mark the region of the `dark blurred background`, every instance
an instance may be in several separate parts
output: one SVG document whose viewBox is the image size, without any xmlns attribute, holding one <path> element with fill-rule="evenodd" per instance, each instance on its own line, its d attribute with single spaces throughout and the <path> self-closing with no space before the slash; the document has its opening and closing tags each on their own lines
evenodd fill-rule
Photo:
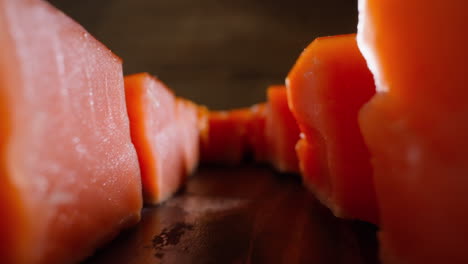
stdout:
<svg viewBox="0 0 468 264">
<path fill-rule="evenodd" d="M 315 38 L 319 36 L 352 33 L 356 31 L 357 17 L 357 0 L 79 0 L 48 0 L 53 4 L 80 23 L 90 32 L 124 60 L 124 73 L 128 74 L 146 71 L 159 77 L 180 96 L 188 98 L 214 109 L 226 109 L 250 105 L 265 100 L 265 90 L 268 85 L 283 83 L 288 72 L 303 49 Z"/>
</svg>

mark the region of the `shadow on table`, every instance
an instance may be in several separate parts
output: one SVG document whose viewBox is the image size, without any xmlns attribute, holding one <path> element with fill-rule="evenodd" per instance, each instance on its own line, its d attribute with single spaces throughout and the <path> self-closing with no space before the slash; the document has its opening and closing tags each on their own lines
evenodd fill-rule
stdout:
<svg viewBox="0 0 468 264">
<path fill-rule="evenodd" d="M 302 187 L 298 179 L 275 174 L 269 169 L 260 167 L 216 168 L 202 168 L 179 194 L 159 206 L 144 209 L 142 220 L 139 225 L 123 234 L 109 246 L 100 251 L 85 263 L 94 264 L 201 263 L 278 263 L 363 264 L 378 263 L 377 256 L 376 228 L 372 225 L 356 221 L 347 221 L 336 218 L 309 193 Z"/>
</svg>

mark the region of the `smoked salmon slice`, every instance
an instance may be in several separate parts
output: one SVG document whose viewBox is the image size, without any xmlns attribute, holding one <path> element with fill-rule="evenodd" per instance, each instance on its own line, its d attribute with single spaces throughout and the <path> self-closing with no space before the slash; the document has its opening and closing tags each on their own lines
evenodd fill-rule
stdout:
<svg viewBox="0 0 468 264">
<path fill-rule="evenodd" d="M 380 208 L 381 230 L 380 234 L 381 256 L 384 263 L 408 263 L 415 264 L 448 263 L 455 264 L 468 263 L 468 246 L 466 242 L 468 235 L 468 201 L 467 197 L 468 175 L 468 76 L 467 71 L 468 51 L 467 18 L 468 2 L 463 0 L 438 1 L 360 0 L 359 8 L 358 44 L 376 80 L 377 93 L 361 111 L 360 124 L 366 142 L 372 154 L 376 191 Z"/>
<path fill-rule="evenodd" d="M 299 173 L 299 163 L 295 149 L 297 143 L 299 139 L 300 131 L 297 123 L 291 111 L 288 106 L 288 100 L 286 88 L 284 85 L 276 85 L 274 86 L 270 86 L 267 90 L 267 103 L 266 132 L 265 136 L 269 144 L 271 152 L 270 157 L 270 162 L 272 166 L 280 172 L 285 173 Z"/>
<path fill-rule="evenodd" d="M 0 215 L 0 264 L 51 264 L 76 263 L 93 253 L 95 249 L 113 237 L 123 228 L 136 223 L 139 219 L 142 206 L 140 174 L 136 152 L 130 137 L 129 122 L 126 109 L 121 60 L 72 20 L 45 2 L 38 0 L 0 0 Z"/>
<path fill-rule="evenodd" d="M 197 113 L 192 105 L 185 101 L 177 100 L 174 94 L 159 80 L 146 73 L 125 76 L 125 90 L 132 140 L 136 148 L 140 165 L 144 199 L 145 203 L 156 204 L 165 200 L 175 193 L 184 182 L 188 173 L 194 168 L 198 158 L 197 154 L 199 150 L 197 149 L 198 135 L 194 130 L 198 130 Z"/>
<path fill-rule="evenodd" d="M 371 97 L 375 93 L 374 79 L 356 45 L 355 34 L 330 37 L 319 38 L 312 42 L 301 55 L 286 79 L 290 107 L 300 127 L 302 134 L 302 138 L 298 148 L 302 174 L 305 184 L 313 190 L 321 201 L 330 208 L 337 216 L 360 219 L 374 223 L 378 223 L 378 214 L 374 190 L 369 151 L 364 143 L 358 124 L 358 111 Z"/>
</svg>

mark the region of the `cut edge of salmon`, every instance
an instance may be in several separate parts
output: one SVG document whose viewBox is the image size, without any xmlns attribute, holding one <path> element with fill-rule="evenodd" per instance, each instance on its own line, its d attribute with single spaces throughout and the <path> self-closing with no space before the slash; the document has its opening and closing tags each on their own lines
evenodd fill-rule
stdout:
<svg viewBox="0 0 468 264">
<path fill-rule="evenodd" d="M 22 229 L 18 230 L 14 228 L 18 224 L 24 227 L 29 225 L 19 223 L 22 219 L 26 219 L 25 208 L 18 206 L 23 204 L 20 192 L 15 190 L 14 185 L 14 180 L 8 177 L 9 165 L 8 151 L 10 147 L 8 143 L 11 135 L 11 121 L 9 118 L 9 104 L 6 93 L 0 88 L 0 181 L 0 185 L 3 189 L 0 193 L 0 203 L 0 212 L 2 212 L 0 219 L 0 226 L 2 229 L 2 234 L 0 237 L 0 263 L 23 263 L 27 261 L 25 257 L 22 257 L 19 253 L 24 251 L 27 247 L 25 242 L 20 238 L 25 236 L 31 231 Z M 14 54 L 5 52 L 9 48 L 0 50 L 0 87 L 7 87 L 11 85 L 16 86 L 15 82 L 21 81 L 13 77 L 14 75 L 11 64 L 16 62 Z M 9 26 L 6 26 L 5 15 L 0 16 L 0 28 L 4 28 L 8 30 Z M 4 45 L 9 46 L 13 45 L 12 40 L 6 37 L 4 39 Z M 10 35 L 12 32 L 4 32 L 5 36 Z M 5 8 L 0 1 L 0 8 Z M 6 65 L 7 60 L 11 65 Z"/>
<path fill-rule="evenodd" d="M 251 155 L 255 162 L 262 163 L 268 163 L 270 159 L 269 143 L 266 137 L 266 125 L 267 109 L 266 102 L 262 102 L 254 105 L 247 109 L 250 113 L 250 117 L 247 123 L 246 133 L 247 135 L 248 155 Z"/>
<path fill-rule="evenodd" d="M 199 106 L 193 102 L 184 98 L 178 97 L 176 98 L 177 112 L 177 119 L 180 126 L 183 145 L 182 147 L 184 156 L 184 162 L 186 177 L 188 177 L 194 173 L 199 163 L 200 155 L 199 151 L 200 147 L 200 140 L 203 123 L 200 119 Z"/>
<path fill-rule="evenodd" d="M 125 91 L 128 116 L 129 116 L 131 137 L 136 150 L 140 166 L 143 195 L 145 203 L 149 200 L 151 203 L 156 202 L 154 197 L 159 197 L 158 181 L 153 177 L 158 177 L 153 174 L 157 171 L 156 165 L 153 159 L 154 154 L 150 146 L 151 141 L 146 135 L 143 117 L 144 117 L 144 106 L 141 102 L 144 91 L 143 87 L 145 82 L 149 80 L 156 80 L 154 77 L 147 73 L 137 73 L 125 77 Z"/>
<path fill-rule="evenodd" d="M 272 152 L 270 158 L 270 162 L 272 166 L 282 173 L 297 173 L 300 171 L 299 166 L 299 162 L 295 148 L 300 136 L 300 130 L 296 120 L 288 104 L 289 100 L 286 85 L 272 85 L 267 88 L 267 105 L 266 136 Z"/>
<path fill-rule="evenodd" d="M 355 34 L 345 34 L 336 36 L 320 37 L 314 40 L 302 53 L 291 70 L 286 80 L 288 95 L 288 104 L 296 119 L 299 123 L 302 138 L 298 144 L 296 149 L 300 157 L 301 170 L 304 183 L 317 197 L 321 202 L 331 209 L 335 216 L 345 218 L 360 219 L 361 216 L 353 215 L 361 213 L 357 204 L 349 203 L 345 200 L 346 195 L 338 193 L 336 189 L 342 187 L 336 186 L 335 181 L 336 175 L 330 175 L 324 170 L 328 170 L 328 162 L 323 161 L 324 157 L 316 157 L 316 161 L 319 165 L 314 167 L 315 172 L 308 171 L 307 166 L 302 159 L 306 156 L 305 149 L 314 146 L 318 152 L 323 151 L 328 152 L 324 145 L 325 141 L 321 133 L 313 127 L 304 127 L 304 123 L 311 123 L 305 110 L 299 110 L 307 108 L 306 102 L 293 98 L 299 96 L 291 89 L 292 81 L 298 86 L 307 86 L 303 69 L 309 68 L 310 62 L 313 56 L 311 51 L 318 48 L 314 45 L 319 41 L 326 41 L 332 38 L 345 37 L 351 37 L 355 39 Z M 363 220 L 375 223 L 374 218 L 366 214 L 361 217 L 369 218 Z M 324 178 L 309 174 L 323 174 Z M 304 135 L 304 131 L 308 131 L 308 135 Z M 306 158 L 311 160 L 311 157 Z"/>
<path fill-rule="evenodd" d="M 209 164 L 220 164 L 232 166 L 237 165 L 244 159 L 247 149 L 247 143 L 246 127 L 248 120 L 248 115 L 245 108 L 226 111 L 209 111 L 208 116 L 208 122 L 207 137 L 202 140 L 201 149 L 201 162 Z M 223 132 L 223 136 L 219 134 Z M 222 144 L 222 146 L 218 146 L 218 144 Z"/>
</svg>

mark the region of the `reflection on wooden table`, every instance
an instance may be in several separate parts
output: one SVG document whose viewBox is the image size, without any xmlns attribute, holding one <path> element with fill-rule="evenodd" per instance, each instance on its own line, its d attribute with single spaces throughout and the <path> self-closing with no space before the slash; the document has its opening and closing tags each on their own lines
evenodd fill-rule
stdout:
<svg viewBox="0 0 468 264">
<path fill-rule="evenodd" d="M 225 168 L 210 167 L 200 169 L 179 194 L 158 207 L 144 209 L 142 221 L 139 225 L 123 234 L 110 245 L 99 252 L 85 264 L 97 264 L 198 263 L 321 263 L 325 264 L 344 263 L 354 263 L 359 264 L 378 263 L 377 256 L 376 227 L 364 223 L 337 219 L 314 199 L 313 195 L 306 191 L 294 175 L 277 175 L 267 168 L 257 167 Z"/>
</svg>

